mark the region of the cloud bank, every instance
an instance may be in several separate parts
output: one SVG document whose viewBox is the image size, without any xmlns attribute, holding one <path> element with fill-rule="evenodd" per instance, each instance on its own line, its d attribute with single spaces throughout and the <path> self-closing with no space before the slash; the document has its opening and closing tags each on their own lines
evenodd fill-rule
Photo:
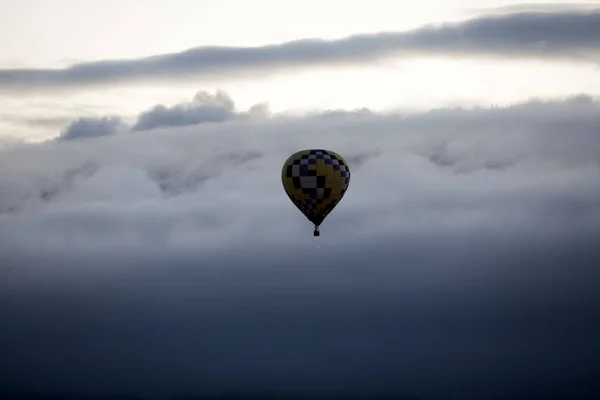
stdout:
<svg viewBox="0 0 600 400">
<path fill-rule="evenodd" d="M 59 135 L 58 140 L 68 140 L 92 138 L 126 132 L 148 131 L 158 128 L 187 126 L 208 123 L 219 123 L 227 121 L 263 118 L 270 116 L 268 103 L 259 103 L 251 107 L 248 111 L 242 112 L 236 110 L 235 103 L 228 93 L 218 89 L 214 94 L 206 91 L 198 91 L 190 102 L 185 102 L 169 106 L 159 104 L 139 114 L 132 125 L 127 124 L 122 117 L 116 116 L 94 117 L 82 117 L 70 123 Z"/>
<path fill-rule="evenodd" d="M 60 139 L 65 140 L 69 140 L 117 134 L 123 123 L 121 119 L 117 117 L 108 117 L 96 118 L 82 117 L 71 123 L 60 135 Z"/>
<path fill-rule="evenodd" d="M 144 81 L 174 81 L 193 77 L 212 78 L 270 74 L 283 69 L 341 64 L 364 64 L 391 57 L 412 57 L 426 55 L 473 56 L 554 59 L 597 63 L 600 59 L 600 14 L 597 10 L 550 12 L 527 12 L 484 16 L 457 23 L 426 27 L 406 32 L 393 32 L 357 35 L 332 41 L 309 39 L 251 48 L 214 46 L 194 48 L 181 52 L 128 60 L 106 60 L 76 64 L 64 69 L 0 69 L 0 87 L 5 91 L 39 90 L 84 86 L 92 84 L 120 84 Z"/>
<path fill-rule="evenodd" d="M 216 393 L 293 396 L 404 395 L 408 398 L 528 398 L 553 394 L 580 399 L 600 393 L 594 374 L 599 354 L 597 317 L 600 252 L 600 102 L 584 95 L 561 101 L 534 101 L 505 109 L 442 109 L 416 115 L 382 114 L 364 110 L 295 117 L 223 119 L 217 123 L 178 126 L 192 119 L 182 106 L 154 129 L 0 148 L 0 318 L 3 322 L 0 344 L 0 390 L 70 391 L 154 394 Z M 295 209 L 281 188 L 280 167 L 290 153 L 308 147 L 330 148 L 345 156 L 353 173 L 347 195 L 322 225 L 322 237 L 313 238 L 311 224 Z M 208 102 L 229 109 L 230 101 Z"/>
</svg>

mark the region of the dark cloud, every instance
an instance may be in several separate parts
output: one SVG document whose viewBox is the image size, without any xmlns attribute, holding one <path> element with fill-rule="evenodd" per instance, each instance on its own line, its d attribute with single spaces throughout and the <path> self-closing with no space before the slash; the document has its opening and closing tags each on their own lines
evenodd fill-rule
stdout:
<svg viewBox="0 0 600 400">
<path fill-rule="evenodd" d="M 406 238 L 377 236 L 351 246 L 336 245 L 330 239 L 320 247 L 288 244 L 273 246 L 268 238 L 207 255 L 181 252 L 164 253 L 148 251 L 146 255 L 73 254 L 15 257 L 2 278 L 12 286 L 4 288 L 0 312 L 3 322 L 0 368 L 5 388 L 104 393 L 132 393 L 157 395 L 190 393 L 275 394 L 313 398 L 317 395 L 351 396 L 406 395 L 406 399 L 483 398 L 547 398 L 559 394 L 568 398 L 591 398 L 599 389 L 594 373 L 600 355 L 597 288 L 599 255 L 597 238 L 538 240 L 530 235 L 507 236 L 460 234 Z"/>
<path fill-rule="evenodd" d="M 235 106 L 234 102 L 228 94 L 223 91 L 218 91 L 213 95 L 205 91 L 199 91 L 190 103 L 184 103 L 169 107 L 162 105 L 157 105 L 151 109 L 140 114 L 136 122 L 131 129 L 133 131 L 148 130 L 160 127 L 172 127 L 190 125 L 211 122 L 223 122 L 232 118 L 235 116 Z"/>
<path fill-rule="evenodd" d="M 82 117 L 71 123 L 67 127 L 60 135 L 59 140 L 65 140 L 82 139 L 116 134 L 125 127 L 124 122 L 118 117 Z"/>
<path fill-rule="evenodd" d="M 600 12 L 595 11 L 527 12 L 495 16 L 485 16 L 458 23 L 435 26 L 428 26 L 408 32 L 357 35 L 332 41 L 310 39 L 252 48 L 220 47 L 215 46 L 195 48 L 181 52 L 130 60 L 103 61 L 80 63 L 64 69 L 0 69 L 0 85 L 4 91 L 17 90 L 72 87 L 93 84 L 103 84 L 155 80 L 167 80 L 188 79 L 192 77 L 232 77 L 236 75 L 268 74 L 280 69 L 337 64 L 363 64 L 387 57 L 409 57 L 435 54 L 556 59 L 556 58 L 581 62 L 598 62 L 600 47 Z"/>
<path fill-rule="evenodd" d="M 25 143 L 21 138 L 17 138 L 10 136 L 6 136 L 2 135 L 4 136 L 0 136 L 0 150 L 12 148 L 25 144 Z"/>
<path fill-rule="evenodd" d="M 253 106 L 247 111 L 243 112 L 236 111 L 234 100 L 225 91 L 219 90 L 212 94 L 206 91 L 198 91 L 191 102 L 180 103 L 169 107 L 159 104 L 139 114 L 134 124 L 130 127 L 119 117 L 114 116 L 108 117 L 82 117 L 70 123 L 63 131 L 57 139 L 62 140 L 82 139 L 115 134 L 122 132 L 129 132 L 146 131 L 160 128 L 177 127 L 207 123 L 221 123 L 226 121 L 237 120 L 259 119 L 268 117 L 270 113 L 268 103 L 260 103 Z"/>
<path fill-rule="evenodd" d="M 381 114 L 366 110 L 289 118 L 249 119 L 154 130 L 141 134 L 100 136 L 94 140 L 53 142 L 0 149 L 0 306 L 0 390 L 136 393 L 146 395 L 227 393 L 300 397 L 402 395 L 408 398 L 594 398 L 600 391 L 595 375 L 600 354 L 598 317 L 600 273 L 600 104 L 584 94 L 564 101 L 534 101 L 505 109 L 439 110 L 413 115 Z M 331 148 L 348 158 L 353 174 L 347 195 L 323 224 L 318 240 L 312 237 L 312 227 L 287 199 L 280 184 L 280 168 L 289 153 L 307 147 Z"/>
<path fill-rule="evenodd" d="M 592 12 L 598 9 L 598 4 L 592 3 L 576 3 L 569 2 L 565 3 L 527 3 L 503 5 L 503 6 L 479 9 L 472 10 L 481 16 L 492 15 L 504 15 L 517 13 L 534 12 L 540 13 L 549 12 L 562 12 L 585 11 Z"/>
</svg>

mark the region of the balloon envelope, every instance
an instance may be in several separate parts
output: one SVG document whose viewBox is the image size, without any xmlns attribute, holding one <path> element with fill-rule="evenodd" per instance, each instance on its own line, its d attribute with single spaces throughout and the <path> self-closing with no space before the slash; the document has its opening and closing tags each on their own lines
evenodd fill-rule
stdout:
<svg viewBox="0 0 600 400">
<path fill-rule="evenodd" d="M 318 235 L 318 227 L 340 201 L 344 195 L 348 187 L 350 179 L 350 170 L 345 160 L 338 154 L 330 150 L 318 149 L 309 149 L 297 152 L 289 157 L 285 162 L 282 169 L 282 180 L 283 186 L 289 198 L 296 206 L 315 226 L 315 235 Z"/>
</svg>

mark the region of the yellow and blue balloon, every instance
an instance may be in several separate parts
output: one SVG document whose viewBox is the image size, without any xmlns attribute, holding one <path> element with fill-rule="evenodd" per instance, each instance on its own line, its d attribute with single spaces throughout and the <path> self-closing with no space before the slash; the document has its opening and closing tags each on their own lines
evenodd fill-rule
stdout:
<svg viewBox="0 0 600 400">
<path fill-rule="evenodd" d="M 290 156 L 285 162 L 282 169 L 282 181 L 284 189 L 290 199 L 314 226 L 314 236 L 320 236 L 319 227 L 327 216 L 341 200 L 348 188 L 350 177 L 350 170 L 346 161 L 338 154 L 330 150 L 318 149 L 310 149 L 297 152 Z"/>
</svg>

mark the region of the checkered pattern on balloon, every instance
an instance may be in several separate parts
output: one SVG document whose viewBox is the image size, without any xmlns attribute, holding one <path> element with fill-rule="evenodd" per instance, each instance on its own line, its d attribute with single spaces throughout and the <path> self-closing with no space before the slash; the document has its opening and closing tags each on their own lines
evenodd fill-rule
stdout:
<svg viewBox="0 0 600 400">
<path fill-rule="evenodd" d="M 314 236 L 320 236 L 319 227 L 323 221 L 341 200 L 348 188 L 350 179 L 350 170 L 346 161 L 338 154 L 330 150 L 318 149 L 311 149 L 297 152 L 288 158 L 282 167 L 282 183 L 289 198 L 314 226 Z"/>
</svg>

